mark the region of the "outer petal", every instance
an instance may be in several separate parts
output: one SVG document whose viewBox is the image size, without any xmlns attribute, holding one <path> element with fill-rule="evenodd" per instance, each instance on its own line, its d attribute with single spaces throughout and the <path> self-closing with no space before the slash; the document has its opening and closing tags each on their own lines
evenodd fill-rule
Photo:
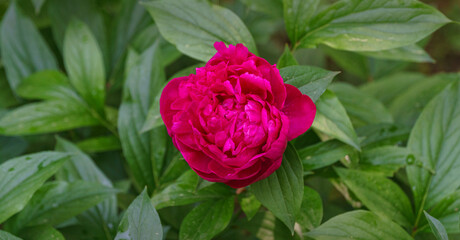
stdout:
<svg viewBox="0 0 460 240">
<path fill-rule="evenodd" d="M 171 128 L 173 124 L 173 117 L 176 113 L 176 111 L 171 110 L 171 106 L 174 101 L 178 99 L 179 93 L 179 86 L 182 81 L 186 81 L 189 77 L 190 76 L 186 76 L 184 77 L 176 78 L 171 80 L 165 87 L 162 92 L 160 99 L 160 113 L 164 122 L 169 133 Z"/>
<path fill-rule="evenodd" d="M 289 118 L 289 129 L 287 137 L 289 141 L 299 136 L 308 130 L 312 124 L 314 120 L 316 113 L 316 107 L 312 100 L 307 95 L 303 95 L 297 88 L 289 84 L 285 84 L 287 96 L 282 112 Z"/>
</svg>

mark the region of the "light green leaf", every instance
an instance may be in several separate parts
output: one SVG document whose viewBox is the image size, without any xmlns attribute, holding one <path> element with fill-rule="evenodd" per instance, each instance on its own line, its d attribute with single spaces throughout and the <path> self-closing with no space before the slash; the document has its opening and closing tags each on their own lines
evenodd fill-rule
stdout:
<svg viewBox="0 0 460 240">
<path fill-rule="evenodd" d="M 309 66 L 290 66 L 281 69 L 280 73 L 285 83 L 290 84 L 296 87 L 304 94 L 308 95 L 313 101 L 317 101 L 319 98 L 325 91 L 327 87 L 332 81 L 333 79 L 339 72 L 334 72 L 325 70 L 320 68 Z"/>
<path fill-rule="evenodd" d="M 156 97 L 153 103 L 148 111 L 146 119 L 143 126 L 140 133 L 144 133 L 151 130 L 164 125 L 160 112 L 160 99 L 162 90 L 160 92 Z"/>
<path fill-rule="evenodd" d="M 327 141 L 318 143 L 298 150 L 299 156 L 303 164 L 304 171 L 314 170 L 331 165 L 338 161 L 342 158 L 356 150 L 351 146 L 343 143 L 337 140 L 329 140 Z"/>
<path fill-rule="evenodd" d="M 199 0 L 161 0 L 145 2 L 144 5 L 153 17 L 160 31 L 164 38 L 175 45 L 179 51 L 193 58 L 204 61 L 208 61 L 216 52 L 213 46 L 215 42 L 222 41 L 228 44 L 232 44 L 243 43 L 252 52 L 257 54 L 255 43 L 250 33 L 244 24 L 238 16 L 228 9 Z"/>
<path fill-rule="evenodd" d="M 309 25 L 311 19 L 315 14 L 317 10 L 320 0 L 283 0 L 284 18 L 287 32 L 290 39 L 292 43 L 296 43 L 306 34 L 308 25 Z"/>
<path fill-rule="evenodd" d="M 343 142 L 352 146 L 358 150 L 360 150 L 359 142 L 350 120 L 347 114 L 345 109 L 333 92 L 327 90 L 322 96 L 316 103 L 317 113 L 314 121 L 312 127 L 317 130 L 327 135 L 337 139 Z"/>
<path fill-rule="evenodd" d="M 43 152 L 41 153 L 32 154 L 12 159 L 0 165 L 0 194 L 0 223 L 3 222 L 14 214 L 22 210 L 35 192 L 50 177 L 58 170 L 67 158 L 68 154 L 52 152 Z"/>
<path fill-rule="evenodd" d="M 340 168 L 335 168 L 338 175 L 364 205 L 370 210 L 376 214 L 394 221 L 403 226 L 410 227 L 414 219 L 412 207 L 408 198 L 398 185 L 386 178 L 381 176 L 356 170 Z"/>
<path fill-rule="evenodd" d="M 1 26 L 1 45 L 0 43 L 3 64 L 4 64 L 9 84 L 14 91 L 22 81 L 22 80 L 31 74 L 38 71 L 48 69 L 57 69 L 57 64 L 54 56 L 32 21 L 26 17 L 18 7 L 16 1 L 12 2 L 3 18 Z"/>
<path fill-rule="evenodd" d="M 442 200 L 438 203 L 430 210 L 430 214 L 438 219 L 443 224 L 445 228 L 448 233 L 460 233 L 459 219 L 460 199 L 460 191 L 458 190 L 452 194 L 451 194 Z"/>
<path fill-rule="evenodd" d="M 293 235 L 294 232 L 295 217 L 299 211 L 301 206 L 304 188 L 302 164 L 296 150 L 290 143 L 289 143 L 283 156 L 283 160 L 280 167 L 272 174 L 270 176 L 251 185 L 251 189 L 259 201 L 266 207 L 290 229 Z"/>
<path fill-rule="evenodd" d="M 180 239 L 196 239 L 209 240 L 224 230 L 230 222 L 233 213 L 234 203 L 234 197 L 227 198 L 216 201 L 211 201 L 200 204 L 200 205 L 192 210 L 184 219 L 180 227 L 179 236 Z"/>
<path fill-rule="evenodd" d="M 410 165 L 415 163 L 415 158 L 413 154 L 411 154 L 409 150 L 403 147 L 393 146 L 383 146 L 375 148 L 365 149 L 361 154 L 360 163 L 364 164 L 375 165 L 382 165 L 393 164 L 403 166 L 407 164 Z"/>
<path fill-rule="evenodd" d="M 371 212 L 360 210 L 355 211 L 351 211 L 334 217 L 329 220 L 317 228 L 306 234 L 309 237 L 311 237 L 317 240 L 346 240 L 351 239 L 374 240 L 392 239 L 405 240 L 412 240 L 412 238 L 399 226 L 389 220 L 381 218 Z"/>
<path fill-rule="evenodd" d="M 0 239 L 3 240 L 22 240 L 22 239 L 15 236 L 7 232 L 0 230 Z"/>
<path fill-rule="evenodd" d="M 449 240 L 446 230 L 440 221 L 433 217 L 425 211 L 424 210 L 425 217 L 426 217 L 428 221 L 432 231 L 436 238 L 436 239 L 441 240 Z"/>
<path fill-rule="evenodd" d="M 363 85 L 360 89 L 364 92 L 373 96 L 377 99 L 381 101 L 385 106 L 389 106 L 392 101 L 397 97 L 402 94 L 413 86 L 413 85 L 422 81 L 426 78 L 423 74 L 419 73 L 411 72 L 400 72 L 383 78 L 379 79 L 367 84 Z"/>
<path fill-rule="evenodd" d="M 457 160 L 460 153 L 460 148 L 457 147 L 460 140 L 460 85 L 458 81 L 450 85 L 430 102 L 425 108 L 418 119 L 412 131 L 407 145 L 409 150 L 419 156 L 423 164 L 434 170 L 435 174 L 425 169 L 414 166 L 409 166 L 406 168 L 409 182 L 414 196 L 415 208 L 420 217 L 423 209 L 429 209 L 441 200 L 454 192 L 460 185 L 460 178 L 456 175 L 460 170 L 460 161 Z"/>
<path fill-rule="evenodd" d="M 333 48 L 352 51 L 378 51 L 401 47 L 413 44 L 419 41 L 450 21 L 441 13 L 434 8 L 430 6 L 417 1 L 379 0 L 370 1 L 352 0 L 341 0 L 330 6 L 311 19 L 306 35 L 300 40 L 299 47 L 313 47 L 319 44 L 324 44 Z"/>
<path fill-rule="evenodd" d="M 70 81 L 77 91 L 88 104 L 100 112 L 103 111 L 105 99 L 105 76 L 104 63 L 101 51 L 96 40 L 87 25 L 81 22 L 75 20 L 70 22 L 66 31 L 64 42 L 63 51 L 64 62 L 69 76 Z"/>
<path fill-rule="evenodd" d="M 241 208 L 245 214 L 249 222 L 255 215 L 256 215 L 259 210 L 261 205 L 260 201 L 258 201 L 254 194 L 250 193 L 246 193 L 248 194 L 242 195 L 243 194 L 238 195 L 238 198 Z"/>
<path fill-rule="evenodd" d="M 56 150 L 72 154 L 70 159 L 64 163 L 60 171 L 56 172 L 56 179 L 71 182 L 82 180 L 90 182 L 96 182 L 109 188 L 113 188 L 113 184 L 96 165 L 90 157 L 82 152 L 79 148 L 72 143 L 62 138 L 57 137 Z M 111 233 L 114 229 L 114 226 L 118 220 L 117 215 L 117 197 L 114 195 L 108 197 L 102 202 L 79 215 L 77 218 L 82 225 L 97 235 L 112 238 Z"/>
<path fill-rule="evenodd" d="M 32 103 L 25 105 L 7 113 L 7 115 L 0 119 L 0 133 L 4 135 L 23 135 L 45 133 L 56 132 L 87 126 L 99 125 L 99 120 L 93 117 L 86 107 L 77 102 L 62 100 L 55 100 L 53 101 L 49 101 L 37 103 Z"/>
<path fill-rule="evenodd" d="M 446 87 L 450 83 L 460 81 L 460 74 L 456 73 L 450 74 L 439 74 L 429 78 L 427 78 L 414 84 L 410 88 L 403 90 L 405 91 L 394 99 L 389 107 L 389 109 L 393 116 L 396 123 L 400 123 L 411 128 L 420 114 L 429 101 Z"/>
<path fill-rule="evenodd" d="M 316 191 L 311 188 L 304 186 L 304 193 L 301 207 L 300 211 L 297 216 L 297 221 L 301 227 L 304 232 L 307 232 L 319 226 L 320 226 L 323 216 L 323 207 L 322 200 L 320 196 Z"/>
<path fill-rule="evenodd" d="M 116 235 L 115 240 L 159 240 L 163 239 L 163 231 L 160 219 L 156 211 L 151 202 L 146 189 L 131 203 L 131 204 L 126 211 L 120 223 L 117 236 Z"/>
<path fill-rule="evenodd" d="M 294 56 L 292 54 L 288 45 L 285 45 L 285 48 L 283 53 L 279 59 L 276 65 L 277 69 L 281 69 L 285 67 L 298 65 L 298 63 Z"/>
<path fill-rule="evenodd" d="M 367 148 L 388 145 L 394 145 L 399 143 L 403 141 L 407 141 L 411 128 L 404 126 L 394 124 L 384 123 L 380 123 L 376 124 L 373 124 L 361 127 L 356 129 L 356 133 L 357 133 L 360 140 L 361 146 Z"/>
<path fill-rule="evenodd" d="M 328 88 L 333 91 L 336 95 L 345 108 L 352 122 L 355 127 L 372 124 L 381 123 L 392 123 L 393 121 L 392 116 L 381 102 L 369 95 L 363 92 L 349 84 L 343 83 L 337 83 L 332 85 Z"/>
<path fill-rule="evenodd" d="M 424 49 L 414 43 L 413 45 L 410 45 L 402 47 L 391 49 L 379 51 L 367 51 L 357 52 L 363 55 L 379 59 L 393 60 L 400 61 L 415 62 L 424 63 L 422 62 L 434 63 L 435 61 L 431 57 Z"/>
<path fill-rule="evenodd" d="M 22 231 L 21 231 L 19 235 L 25 239 L 32 240 L 65 240 L 64 236 L 57 230 L 51 226 L 49 225 L 39 225 L 41 226 L 31 227 L 27 228 Z"/>
<path fill-rule="evenodd" d="M 162 166 L 163 156 L 165 152 L 166 136 L 166 132 L 164 128 L 159 128 L 147 133 L 140 133 L 146 118 L 148 110 L 155 96 L 160 90 L 164 83 L 165 77 L 161 64 L 159 44 L 156 42 L 140 56 L 136 57 L 132 55 L 135 59 L 128 73 L 124 89 L 124 98 L 121 105 L 119 113 L 118 124 L 122 149 L 135 181 L 137 188 L 141 189 L 147 185 L 149 193 L 156 187 L 159 176 L 159 170 Z"/>
<path fill-rule="evenodd" d="M 71 86 L 69 81 L 65 75 L 58 71 L 52 70 L 46 70 L 35 73 L 23 80 L 16 90 L 18 95 L 24 98 L 29 99 L 54 100 L 64 99 L 65 100 L 80 100 L 80 98 Z"/>
<path fill-rule="evenodd" d="M 103 152 L 117 150 L 121 149 L 121 147 L 120 140 L 116 137 L 112 135 L 108 135 L 110 136 L 104 136 L 91 138 L 78 142 L 77 145 L 82 151 L 90 153 Z"/>
</svg>

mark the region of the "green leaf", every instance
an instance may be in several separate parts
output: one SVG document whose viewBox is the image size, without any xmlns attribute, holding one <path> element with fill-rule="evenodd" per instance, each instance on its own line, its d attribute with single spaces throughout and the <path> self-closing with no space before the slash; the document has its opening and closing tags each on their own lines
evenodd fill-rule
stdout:
<svg viewBox="0 0 460 240">
<path fill-rule="evenodd" d="M 293 235 L 294 232 L 295 217 L 299 211 L 301 206 L 303 193 L 303 184 L 304 186 L 302 164 L 296 150 L 291 144 L 288 144 L 280 167 L 272 174 L 270 176 L 251 185 L 251 189 L 259 201 L 266 207 L 290 229 Z"/>
<path fill-rule="evenodd" d="M 409 89 L 405 89 L 403 93 L 396 97 L 392 102 L 389 108 L 396 122 L 412 128 L 413 125 L 424 108 L 432 98 L 442 91 L 449 83 L 460 81 L 460 74 L 456 73 L 451 74 L 439 74 L 429 78 L 427 78 L 412 85 Z"/>
<path fill-rule="evenodd" d="M 304 94 L 308 95 L 312 100 L 316 102 L 319 98 L 325 91 L 327 87 L 332 81 L 333 79 L 339 72 L 334 72 L 325 70 L 320 68 L 309 66 L 291 66 L 280 69 L 280 73 L 285 83 L 290 84 L 296 87 Z"/>
<path fill-rule="evenodd" d="M 364 205 L 370 210 L 376 214 L 394 221 L 403 226 L 410 227 L 414 219 L 412 207 L 408 198 L 398 185 L 386 178 L 377 175 L 356 170 L 340 168 L 335 168 L 338 175 Z"/>
<path fill-rule="evenodd" d="M 249 222 L 255 215 L 256 215 L 259 210 L 261 205 L 260 201 L 258 201 L 255 195 L 251 193 L 246 193 L 248 194 L 242 195 L 243 194 L 238 195 L 238 198 L 241 208 L 245 214 Z"/>
<path fill-rule="evenodd" d="M 216 52 L 213 46 L 214 42 L 223 41 L 228 44 L 232 44 L 243 43 L 252 53 L 257 54 L 255 43 L 249 31 L 239 17 L 228 9 L 199 0 L 160 0 L 154 1 L 144 2 L 144 5 L 153 17 L 160 31 L 164 38 L 175 45 L 179 51 L 193 58 L 204 61 L 208 61 Z"/>
<path fill-rule="evenodd" d="M 164 128 L 159 128 L 147 133 L 140 134 L 147 115 L 148 110 L 155 96 L 160 90 L 164 83 L 165 77 L 161 64 L 159 44 L 156 42 L 140 56 L 134 62 L 128 73 L 124 89 L 124 98 L 120 107 L 118 123 L 121 144 L 123 152 L 135 181 L 137 188 L 141 189 L 147 185 L 150 192 L 156 187 L 159 176 L 159 170 L 162 166 L 163 156 L 165 152 L 166 136 L 166 132 Z"/>
<path fill-rule="evenodd" d="M 81 22 L 75 20 L 70 22 L 66 31 L 64 42 L 63 51 L 64 62 L 69 76 L 70 81 L 77 91 L 89 105 L 101 112 L 103 111 L 105 99 L 105 74 L 103 56 L 96 40 L 87 25 Z"/>
<path fill-rule="evenodd" d="M 11 158 L 16 157 L 22 154 L 26 150 L 28 146 L 28 142 L 22 138 L 20 137 L 19 137 L 0 136 L 0 164 Z"/>
<path fill-rule="evenodd" d="M 414 43 L 413 45 L 410 45 L 402 47 L 391 49 L 380 51 L 369 51 L 357 52 L 363 55 L 379 59 L 394 60 L 399 61 L 416 62 L 423 63 L 425 62 L 432 63 L 436 62 L 431 57 L 424 49 Z"/>
<path fill-rule="evenodd" d="M 234 197 L 227 198 L 216 201 L 211 201 L 200 204 L 200 205 L 192 210 L 184 219 L 180 227 L 179 236 L 180 239 L 196 239 L 209 240 L 224 230 L 230 222 L 233 213 L 234 203 Z"/>
<path fill-rule="evenodd" d="M 35 14 L 38 15 L 40 13 L 41 9 L 45 3 L 47 1 L 45 0 L 31 0 L 32 4 L 33 3 L 35 10 Z"/>
<path fill-rule="evenodd" d="M 430 6 L 417 1 L 379 0 L 370 1 L 352 0 L 341 0 L 332 5 L 320 12 L 314 17 L 310 21 L 307 33 L 300 41 L 300 47 L 313 47 L 319 44 L 324 44 L 337 49 L 356 51 L 377 51 L 390 49 L 410 45 L 419 41 L 450 21 L 441 13 L 434 8 Z"/>
<path fill-rule="evenodd" d="M 283 0 L 284 18 L 287 32 L 290 39 L 292 43 L 296 43 L 306 34 L 308 25 L 309 25 L 311 19 L 315 14 L 317 10 L 320 0 Z"/>
<path fill-rule="evenodd" d="M 358 77 L 362 80 L 366 80 L 372 78 L 371 63 L 369 62 L 369 58 L 354 52 L 344 51 L 339 50 L 330 48 L 325 46 L 321 46 L 320 50 L 322 50 L 342 69 L 346 72 L 350 73 Z"/>
<path fill-rule="evenodd" d="M 27 78 L 20 84 L 16 90 L 18 95 L 24 98 L 29 99 L 54 100 L 79 100 L 80 98 L 76 92 L 73 89 L 69 81 L 65 75 L 58 71 L 52 70 L 45 70 L 33 74 Z"/>
<path fill-rule="evenodd" d="M 392 116 L 381 102 L 369 95 L 363 92 L 349 84 L 343 83 L 338 83 L 330 85 L 329 89 L 333 91 L 336 95 L 345 108 L 354 126 L 360 126 L 379 123 L 392 123 L 393 121 Z"/>
<path fill-rule="evenodd" d="M 350 120 L 347 114 L 345 109 L 333 92 L 327 90 L 322 96 L 316 103 L 317 113 L 314 121 L 312 127 L 331 137 L 336 138 L 341 141 L 352 146 L 358 150 L 360 150 L 359 142 Z"/>
<path fill-rule="evenodd" d="M 110 179 L 100 170 L 89 156 L 85 154 L 76 146 L 72 143 L 62 138 L 57 137 L 56 150 L 72 154 L 70 159 L 64 163 L 60 171 L 56 172 L 56 179 L 71 182 L 82 180 L 90 182 L 96 182 L 109 188 L 113 188 L 113 185 Z M 96 206 L 81 214 L 77 218 L 81 224 L 92 232 L 104 237 L 113 238 L 110 233 L 114 230 L 113 227 L 118 220 L 117 213 L 117 199 L 115 195 L 107 197 L 107 198 Z"/>
<path fill-rule="evenodd" d="M 414 85 L 422 81 L 426 78 L 423 74 L 412 72 L 401 72 L 379 79 L 367 84 L 363 85 L 360 89 L 364 92 L 373 96 L 380 101 L 386 106 L 389 106 L 392 101 L 400 95 L 404 93 Z"/>
<path fill-rule="evenodd" d="M 436 239 L 441 240 L 449 240 L 446 230 L 440 221 L 433 217 L 425 211 L 424 210 L 425 217 L 426 217 L 428 221 L 432 231 L 436 238 Z"/>
<path fill-rule="evenodd" d="M 64 236 L 57 230 L 51 226 L 49 225 L 42 225 L 38 226 L 32 227 L 27 228 L 20 232 L 20 236 L 25 239 L 32 240 L 65 240 Z"/>
<path fill-rule="evenodd" d="M 77 181 L 70 183 L 59 181 L 45 183 L 33 196 L 24 209 L 17 215 L 9 221 L 7 226 L 16 231 L 25 227 L 38 226 L 44 224 L 55 225 L 63 222 L 79 214 L 102 201 L 106 198 L 116 193 L 116 190 L 93 182 Z"/>
<path fill-rule="evenodd" d="M 161 240 L 163 237 L 163 231 L 160 219 L 156 211 L 151 202 L 146 189 L 131 203 L 123 217 L 120 223 L 117 236 L 116 235 L 115 240 L 129 240 L 148 239 L 152 239 Z"/>
<path fill-rule="evenodd" d="M 407 141 L 411 128 L 404 126 L 394 124 L 382 123 L 377 124 L 373 124 L 361 127 L 356 129 L 357 134 L 360 139 L 360 143 L 362 147 L 368 147 L 366 148 L 388 145 L 394 145 L 399 143 L 402 141 Z"/>
<path fill-rule="evenodd" d="M 108 135 L 110 136 L 104 136 L 91 138 L 78 142 L 77 145 L 83 152 L 93 153 L 111 151 L 122 149 L 121 148 L 120 140 L 116 137 L 112 135 Z"/>
<path fill-rule="evenodd" d="M 142 128 L 141 133 L 144 133 L 151 130 L 164 125 L 160 112 L 160 99 L 162 90 L 160 92 L 155 98 L 154 103 L 153 103 L 148 111 L 146 119 Z"/>
<path fill-rule="evenodd" d="M 317 228 L 306 234 L 309 237 L 311 237 L 317 240 L 345 240 L 352 239 L 379 240 L 388 239 L 409 240 L 413 239 L 401 227 L 389 220 L 381 218 L 371 212 L 360 210 L 355 211 L 351 211 L 334 217 L 329 220 Z"/>
<path fill-rule="evenodd" d="M 285 67 L 298 65 L 298 63 L 294 56 L 292 54 L 288 45 L 286 45 L 283 53 L 279 59 L 276 65 L 277 69 L 281 69 Z"/>
<path fill-rule="evenodd" d="M 156 209 L 159 209 L 171 206 L 176 206 L 185 205 L 196 202 L 208 200 L 216 198 L 222 198 L 233 194 L 226 185 L 216 183 L 204 188 L 198 190 L 197 188 L 199 179 L 199 176 L 191 170 L 188 170 L 178 178 L 178 179 L 158 193 L 155 193 L 152 199 L 152 203 Z"/>
<path fill-rule="evenodd" d="M 61 166 L 68 155 L 63 153 L 49 152 L 44 152 L 40 153 L 32 154 L 12 159 L 0 165 L 0 172 L 2 173 L 0 176 L 0 223 L 3 222 L 14 214 L 22 210 L 32 196 L 48 178 L 52 176 Z"/>
<path fill-rule="evenodd" d="M 3 18 L 1 26 L 1 50 L 3 64 L 4 64 L 9 84 L 14 91 L 22 81 L 22 80 L 31 74 L 38 71 L 48 69 L 57 69 L 57 64 L 54 56 L 32 21 L 26 17 L 18 7 L 16 2 L 12 2 Z"/>
<path fill-rule="evenodd" d="M 297 233 L 293 236 L 290 231 L 283 222 L 278 219 L 269 211 L 260 211 L 255 215 L 253 219 L 249 221 L 245 218 L 240 218 L 236 223 L 239 228 L 242 228 L 252 233 L 258 239 L 266 239 L 281 240 L 290 239 L 299 240 L 301 239 Z M 238 239 L 243 239 L 248 238 L 248 236 L 245 236 Z"/>
<path fill-rule="evenodd" d="M 460 179 L 455 173 L 460 172 L 460 163 L 457 156 L 460 156 L 460 148 L 458 148 L 458 142 L 460 142 L 460 85 L 458 81 L 450 85 L 430 102 L 425 108 L 418 119 L 412 131 L 407 145 L 409 150 L 419 156 L 423 164 L 434 170 L 435 174 L 425 169 L 414 166 L 409 166 L 406 168 L 409 182 L 414 196 L 415 208 L 420 217 L 423 209 L 428 209 L 460 187 Z"/>
<path fill-rule="evenodd" d="M 299 156 L 303 164 L 304 171 L 314 170 L 328 166 L 333 164 L 338 161 L 342 158 L 356 150 L 351 146 L 343 143 L 337 140 L 329 140 L 327 141 L 318 143 L 298 150 Z"/>
<path fill-rule="evenodd" d="M 322 200 L 320 196 L 316 191 L 311 188 L 304 186 L 304 193 L 301 207 L 300 211 L 297 216 L 297 221 L 301 227 L 303 231 L 307 232 L 319 226 L 320 226 L 323 216 L 323 207 Z"/>
<path fill-rule="evenodd" d="M 86 107 L 77 102 L 62 100 L 55 100 L 53 101 L 49 101 L 37 103 L 31 103 L 16 109 L 6 114 L 7 115 L 0 119 L 0 133 L 4 135 L 23 135 L 45 133 L 56 132 L 87 126 L 99 125 L 99 120 L 93 117 Z"/>
<path fill-rule="evenodd" d="M 447 233 L 460 233 L 459 220 L 460 198 L 460 191 L 458 190 L 452 194 L 451 194 L 442 200 L 438 203 L 430 210 L 430 214 L 438 219 L 443 224 L 446 229 Z"/>
<path fill-rule="evenodd" d="M 241 2 L 245 4 L 251 10 L 267 14 L 273 17 L 277 18 L 281 18 L 283 15 L 283 5 L 282 0 L 241 0 Z"/>
<path fill-rule="evenodd" d="M 0 230 L 0 239 L 3 240 L 22 240 L 22 239 L 15 236 L 5 231 Z"/>
<path fill-rule="evenodd" d="M 3 108 L 8 108 L 17 105 L 19 101 L 18 100 L 9 85 L 4 69 L 0 69 L 0 107 Z M 1 40 L 1 35 L 0 37 L 0 42 Z M 0 48 L 1 46 L 1 41 L 0 43 Z"/>
</svg>

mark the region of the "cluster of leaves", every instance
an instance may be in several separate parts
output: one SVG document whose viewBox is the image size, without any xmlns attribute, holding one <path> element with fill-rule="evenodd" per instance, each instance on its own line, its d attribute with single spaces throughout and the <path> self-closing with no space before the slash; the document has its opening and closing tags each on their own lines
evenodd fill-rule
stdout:
<svg viewBox="0 0 460 240">
<path fill-rule="evenodd" d="M 417 63 L 435 61 L 422 49 L 429 35 L 451 21 L 434 8 L 416 0 L 341 0 L 330 3 L 325 0 L 247 0 L 218 2 L 201 0 L 153 0 L 140 3 L 133 0 L 14 0 L 0 6 L 2 17 L 0 36 L 1 65 L 0 76 L 0 227 L 0 239 L 260 239 L 445 239 L 459 237 L 460 199 L 460 147 L 460 75 L 456 73 L 437 74 L 429 77 L 411 71 Z M 223 184 L 204 181 L 189 168 L 169 139 L 160 117 L 158 99 L 166 80 L 192 73 L 215 53 L 213 45 L 217 40 L 232 44 L 243 43 L 253 52 L 276 63 L 285 82 L 294 85 L 316 102 L 318 112 L 311 130 L 288 144 L 281 167 L 271 176 L 244 189 L 234 190 Z M 328 71 L 325 56 L 344 72 Z"/>
</svg>

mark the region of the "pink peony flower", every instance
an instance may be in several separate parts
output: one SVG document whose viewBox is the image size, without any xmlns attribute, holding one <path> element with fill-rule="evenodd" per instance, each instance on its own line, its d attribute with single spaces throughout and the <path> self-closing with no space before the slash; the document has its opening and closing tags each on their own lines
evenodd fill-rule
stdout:
<svg viewBox="0 0 460 240">
<path fill-rule="evenodd" d="M 287 143 L 305 132 L 311 125 L 315 117 L 316 107 L 310 98 L 299 91 L 296 87 L 284 83 L 276 66 L 270 64 L 264 59 L 256 56 L 241 44 L 226 46 L 222 41 L 214 44 L 217 52 L 207 63 L 205 67 L 195 69 L 197 73 L 188 76 L 172 79 L 163 90 L 160 101 L 160 112 L 169 134 L 176 146 L 192 169 L 205 180 L 224 183 L 234 188 L 244 187 L 269 176 L 280 166 Z"/>
</svg>

